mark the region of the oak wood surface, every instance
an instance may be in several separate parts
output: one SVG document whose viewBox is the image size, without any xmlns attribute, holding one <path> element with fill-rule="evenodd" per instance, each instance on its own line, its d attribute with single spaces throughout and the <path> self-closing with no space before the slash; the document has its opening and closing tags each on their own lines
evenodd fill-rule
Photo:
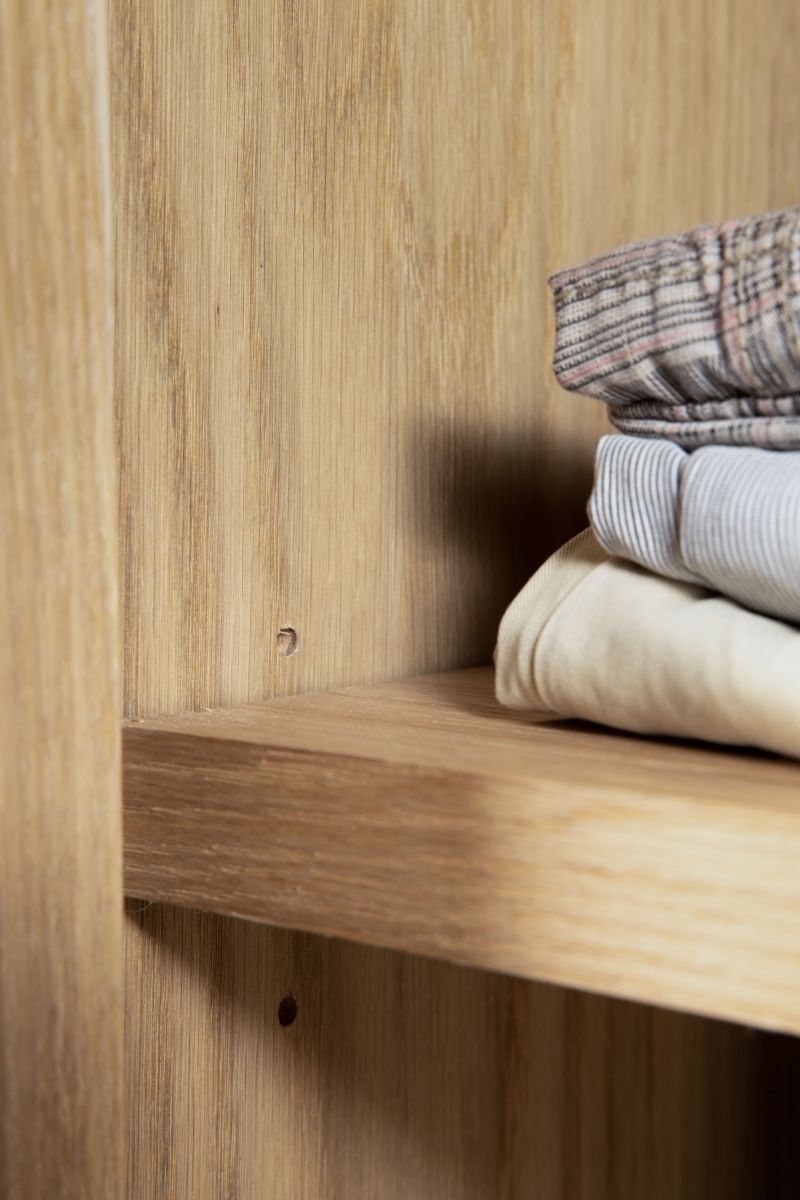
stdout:
<svg viewBox="0 0 800 1200">
<path fill-rule="evenodd" d="M 126 713 L 154 715 L 487 662 L 498 616 L 540 558 L 583 525 L 593 446 L 605 423 L 601 405 L 559 392 L 552 378 L 548 272 L 625 241 L 796 201 L 800 177 L 795 149 L 800 97 L 774 82 L 792 77 L 800 35 L 800 9 L 786 0 L 721 0 L 709 6 L 683 0 L 663 10 L 631 0 L 563 0 L 556 4 L 441 1 L 435 4 L 364 0 L 277 5 L 112 0 L 117 288 L 116 389 L 120 418 Z M 277 654 L 278 631 L 288 624 L 298 632 L 298 653 Z"/>
<path fill-rule="evenodd" d="M 122 1198 L 122 923 L 116 489 L 112 381 L 112 275 L 105 9 L 102 3 L 8 0 L 0 6 L 0 588 L 0 682 L 3 699 L 0 747 L 0 1195 L 11 1200 L 116 1200 Z"/>
<path fill-rule="evenodd" d="M 212 712 L 131 723 L 125 731 L 123 776 L 126 842 L 126 888 L 132 894 L 364 941 L 599 991 L 800 1032 L 800 765 L 779 759 L 625 736 L 562 722 L 537 722 L 501 709 L 493 699 L 490 667 Z"/>
<path fill-rule="evenodd" d="M 598 405 L 559 393 L 550 374 L 552 333 L 545 274 L 626 240 L 797 201 L 800 91 L 792 86 L 800 40 L 800 9 L 790 0 L 642 5 L 633 0 L 560 0 L 552 4 L 373 0 L 281 4 L 111 0 L 111 37 L 117 280 L 116 393 L 119 416 L 126 715 L 147 716 L 395 678 L 487 661 L 501 608 L 545 553 L 583 524 L 593 447 L 604 420 Z M 348 1127 L 348 1089 L 321 1107 L 314 1041 L 279 1138 L 263 1138 L 258 1113 L 281 1114 L 287 1090 L 233 1008 L 220 1018 L 220 996 L 242 988 L 241 937 L 261 963 L 275 945 L 273 930 L 184 912 L 179 923 L 196 962 L 214 961 L 218 986 L 205 989 L 190 972 L 173 981 L 169 938 L 148 934 L 148 952 L 128 980 L 129 1014 L 145 987 L 151 1017 L 129 1022 L 129 1062 L 150 1064 L 129 1076 L 130 1156 L 142 1195 L 157 1196 L 167 1169 L 178 1199 L 187 1172 L 198 1200 L 217 1200 L 235 1168 L 244 1200 L 260 1195 L 259 1173 L 273 1171 L 290 1198 L 326 1172 L 344 1196 L 358 1179 L 330 1131 Z M 365 1071 L 385 1033 L 397 978 L 392 955 L 343 944 L 329 961 L 330 985 L 339 996 L 357 995 L 366 971 L 372 1003 L 355 1026 L 320 1015 L 320 1038 L 341 1039 L 353 1072 Z M 430 1071 L 454 1083 L 441 1102 L 438 1170 L 459 1200 L 459 1162 L 494 1162 L 495 1125 L 463 1120 L 461 1043 L 439 1040 Z M 593 1197 L 594 1168 L 637 1180 L 661 1146 L 669 1157 L 680 1140 L 665 1126 L 648 1143 L 616 1137 L 612 1148 L 596 1124 L 552 1186 L 553 1195 Z M 413 1172 L 414 1148 L 401 1126 L 354 1160 L 379 1195 L 391 1197 Z M 406 994 L 408 1028 L 443 1019 L 434 998 L 446 995 L 457 1028 L 467 1021 L 446 964 L 421 963 L 432 999 Z M 607 1045 L 590 1020 L 560 1027 L 555 1053 L 589 1062 Z M 653 1045 L 652 1062 L 668 1073 L 705 1062 L 702 1037 L 690 1047 Z M 725 1144 L 725 1115 L 709 1104 L 694 1110 L 682 1134 Z M 287 933 L 282 944 L 312 979 L 325 942 Z M 536 1194 L 541 1155 L 527 1156 L 508 1195 Z M 398 1121 L 391 1071 L 374 1084 L 375 1109 Z M 507 982 L 487 975 L 481 984 L 492 1012 Z M 222 1020 L 222 1041 L 207 1035 Z"/>
<path fill-rule="evenodd" d="M 789 1199 L 773 1168 L 780 1157 L 786 1180 L 797 1177 L 796 1102 L 788 1086 L 796 1079 L 798 1043 L 716 1022 L 389 952 L 164 906 L 131 904 L 128 945 L 128 1020 L 134 1052 L 129 1077 L 133 1131 L 141 1156 L 130 1163 L 128 1200 L 162 1200 L 167 1197 L 303 1200 L 529 1200 L 716 1200 Z M 286 997 L 295 1000 L 296 1019 L 286 1021 Z M 149 1105 L 138 1097 L 145 1080 Z"/>
</svg>

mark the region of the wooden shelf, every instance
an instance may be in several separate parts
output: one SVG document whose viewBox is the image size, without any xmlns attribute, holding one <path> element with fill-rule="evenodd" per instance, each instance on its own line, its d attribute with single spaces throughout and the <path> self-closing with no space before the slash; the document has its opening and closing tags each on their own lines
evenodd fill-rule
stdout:
<svg viewBox="0 0 800 1200">
<path fill-rule="evenodd" d="M 800 766 L 762 755 L 643 739 L 565 722 L 540 722 L 500 709 L 493 698 L 490 668 L 128 724 L 124 733 L 125 861 L 128 894 L 431 955 L 481 967 L 800 1033 Z"/>
</svg>

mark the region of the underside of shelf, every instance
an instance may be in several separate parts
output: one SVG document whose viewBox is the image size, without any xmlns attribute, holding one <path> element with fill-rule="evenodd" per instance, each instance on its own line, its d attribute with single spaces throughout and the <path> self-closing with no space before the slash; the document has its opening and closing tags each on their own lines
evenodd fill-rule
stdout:
<svg viewBox="0 0 800 1200">
<path fill-rule="evenodd" d="M 124 733 L 125 869 L 128 894 L 351 939 L 768 1027 L 800 1032 L 800 767 L 768 756 L 634 737 L 567 722 L 541 721 L 500 709 L 493 697 L 490 667 L 128 724 Z"/>
</svg>

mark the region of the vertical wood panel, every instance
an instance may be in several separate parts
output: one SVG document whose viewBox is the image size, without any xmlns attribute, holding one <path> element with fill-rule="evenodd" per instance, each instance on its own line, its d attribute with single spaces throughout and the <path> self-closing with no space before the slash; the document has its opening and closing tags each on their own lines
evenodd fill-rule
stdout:
<svg viewBox="0 0 800 1200">
<path fill-rule="evenodd" d="M 641 5 L 632 0 L 376 2 L 279 4 L 112 0 L 117 268 L 116 393 L 120 419 L 126 714 L 143 716 L 486 662 L 502 606 L 541 557 L 584 523 L 593 445 L 604 425 L 598 405 L 559 393 L 552 380 L 548 271 L 625 240 L 797 201 L 800 93 L 791 88 L 800 36 L 800 9 L 789 0 Z M 398 966 L 395 958 L 186 915 L 169 929 L 132 936 L 129 993 L 135 1195 L 213 1197 L 295 1196 L 349 1195 L 367 1178 L 375 1195 L 475 1196 L 502 1161 L 504 1195 L 622 1196 L 659 1163 L 655 1196 L 742 1195 L 736 1173 L 753 1148 L 741 1132 L 742 1075 L 758 1042 L 667 1016 L 638 1020 L 631 1009 L 558 995 L 546 1045 L 535 1036 L 545 1002 L 522 999 L 514 1052 L 507 1036 L 509 981 L 475 976 L 462 996 L 446 966 Z M 273 971 L 273 953 L 303 980 L 337 997 L 332 1016 L 320 1008 L 292 1063 L 228 997 L 258 988 L 248 961 Z M 731 1147 L 731 1170 L 702 1193 L 701 1143 Z M 629 1099 L 607 1102 L 615 1057 L 632 1057 Z M 736 1076 L 727 1109 L 708 1099 L 721 1054 Z M 531 1137 L 504 1091 L 517 1078 L 537 1133 Z M 484 1050 L 464 1049 L 473 1005 L 481 1014 Z M 296 627 L 300 652 L 281 657 L 275 643 L 282 626 Z M 496 1101 L 488 1118 L 468 1090 L 473 1075 Z M 451 1031 L 433 1041 L 425 1026 L 448 1015 Z M 681 1136 L 664 1118 L 672 1096 L 683 1125 Z M 554 1110 L 548 1100 L 561 1079 L 573 1080 Z M 345 1027 L 346 996 L 359 1023 Z"/>
<path fill-rule="evenodd" d="M 0 670 L 4 700 L 0 734 L 0 1019 L 0 1193 L 11 1200 L 114 1200 L 122 1195 L 122 950 L 116 498 L 112 383 L 112 281 L 105 12 L 103 3 L 8 0 L 0 8 L 0 504 Z"/>
<path fill-rule="evenodd" d="M 733 1026 L 363 947 L 155 905 L 128 917 L 128 1016 L 137 1077 L 149 1083 L 149 1104 L 138 1101 L 134 1073 L 130 1082 L 140 1156 L 130 1164 L 129 1200 L 161 1200 L 166 1197 L 302 1200 L 407 1200 L 524 1200 L 748 1200 L 765 1192 L 761 1136 L 765 1099 L 760 1076 L 763 1046 L 778 1040 Z M 798 1166 L 791 1129 L 769 1151 Z M 298 1004 L 295 1022 L 279 1024 L 280 1001 L 290 994 Z M 770 1086 L 777 1093 L 788 1072 L 775 1058 Z"/>
</svg>

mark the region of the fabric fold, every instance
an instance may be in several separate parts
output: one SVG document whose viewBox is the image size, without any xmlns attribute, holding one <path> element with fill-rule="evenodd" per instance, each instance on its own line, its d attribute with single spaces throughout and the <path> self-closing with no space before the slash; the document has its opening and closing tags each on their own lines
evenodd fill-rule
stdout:
<svg viewBox="0 0 800 1200">
<path fill-rule="evenodd" d="M 661 418 L 642 418 L 630 415 L 626 408 L 611 408 L 609 414 L 612 425 L 621 432 L 638 438 L 669 440 L 688 450 L 715 445 L 738 447 L 754 446 L 775 451 L 800 451 L 800 417 L 762 417 L 710 420 L 674 420 L 668 412 Z"/>
<path fill-rule="evenodd" d="M 632 244 L 551 277 L 556 317 L 555 374 L 562 387 L 603 400 L 619 434 L 601 439 L 597 451 L 594 489 L 588 506 L 591 527 L 546 562 L 510 604 L 500 624 L 495 652 L 497 698 L 509 707 L 595 721 L 632 732 L 677 736 L 760 748 L 800 758 L 800 629 L 785 622 L 800 622 L 800 207 Z"/>
<path fill-rule="evenodd" d="M 614 435 L 602 438 L 597 448 L 594 486 L 588 508 L 591 525 L 601 546 L 610 554 L 621 556 L 670 578 L 697 583 L 720 592 L 757 611 L 800 623 L 800 453 L 779 454 L 755 448 L 705 447 L 690 454 L 668 441 L 648 441 Z"/>
<path fill-rule="evenodd" d="M 800 757 L 800 632 L 792 627 L 753 612 L 693 584 L 663 579 L 634 564 L 606 556 L 590 531 L 585 531 L 548 560 L 513 601 L 501 622 L 495 653 L 497 698 L 507 706 L 590 720 L 635 732 L 695 738 L 761 748 Z"/>
<path fill-rule="evenodd" d="M 608 404 L 611 422 L 622 431 L 642 437 L 668 438 L 688 448 L 709 444 L 756 445 L 778 449 L 800 449 L 800 208 L 699 227 L 683 234 L 635 243 L 551 277 L 556 316 L 555 375 L 564 388 L 593 396 Z"/>
</svg>

